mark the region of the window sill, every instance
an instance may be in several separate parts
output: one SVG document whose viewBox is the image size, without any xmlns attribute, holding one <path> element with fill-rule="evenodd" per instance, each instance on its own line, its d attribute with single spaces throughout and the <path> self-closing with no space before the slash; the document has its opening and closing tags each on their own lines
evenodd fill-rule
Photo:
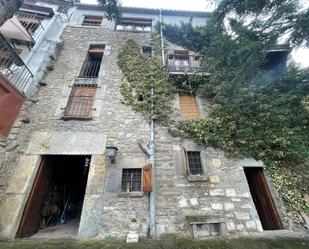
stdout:
<svg viewBox="0 0 309 249">
<path fill-rule="evenodd" d="M 123 193 L 119 193 L 118 196 L 121 197 L 142 197 L 144 194 L 144 192 L 121 192 Z"/>
<path fill-rule="evenodd" d="M 187 180 L 190 182 L 204 182 L 208 181 L 209 177 L 204 175 L 187 175 Z"/>
</svg>

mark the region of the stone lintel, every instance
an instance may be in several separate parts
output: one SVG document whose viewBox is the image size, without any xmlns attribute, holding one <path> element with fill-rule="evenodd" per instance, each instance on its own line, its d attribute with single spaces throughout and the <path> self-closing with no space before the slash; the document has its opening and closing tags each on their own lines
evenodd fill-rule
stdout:
<svg viewBox="0 0 309 249">
<path fill-rule="evenodd" d="M 92 132 L 60 132 L 53 131 L 49 132 L 34 132 L 31 138 L 29 145 L 27 149 L 26 154 L 51 155 L 55 154 L 60 155 L 87 155 L 104 154 L 105 152 L 107 137 L 105 134 Z"/>
</svg>

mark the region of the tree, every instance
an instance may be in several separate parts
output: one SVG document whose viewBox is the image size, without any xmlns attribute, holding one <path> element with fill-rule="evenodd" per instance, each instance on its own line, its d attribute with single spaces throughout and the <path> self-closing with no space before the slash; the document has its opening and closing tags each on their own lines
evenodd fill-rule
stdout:
<svg viewBox="0 0 309 249">
<path fill-rule="evenodd" d="M 121 20 L 120 3 L 120 1 L 118 0 L 98 0 L 99 5 L 101 5 L 105 10 L 106 11 L 108 20 L 112 20 L 116 22 L 117 24 Z"/>
</svg>

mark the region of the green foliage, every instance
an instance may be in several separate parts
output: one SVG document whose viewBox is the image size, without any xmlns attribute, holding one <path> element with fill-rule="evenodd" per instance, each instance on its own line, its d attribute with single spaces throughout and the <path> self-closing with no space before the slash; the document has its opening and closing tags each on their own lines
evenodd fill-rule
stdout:
<svg viewBox="0 0 309 249">
<path fill-rule="evenodd" d="M 126 104 L 131 105 L 134 110 L 143 112 L 148 117 L 161 122 L 168 120 L 168 118 L 171 112 L 171 99 L 170 94 L 171 90 L 165 69 L 159 57 L 155 56 L 151 57 L 143 56 L 141 53 L 141 48 L 134 39 L 128 39 L 125 45 L 121 49 L 118 55 L 118 64 L 125 77 L 121 85 L 121 93 L 123 97 L 123 102 Z M 152 97 L 151 93 L 152 88 L 154 89 L 154 93 Z M 153 110 L 152 107 L 152 102 L 153 104 Z"/>
<path fill-rule="evenodd" d="M 99 5 L 101 5 L 105 10 L 107 14 L 107 18 L 108 20 L 112 20 L 116 22 L 117 24 L 121 19 L 120 5 L 120 1 L 118 0 L 97 0 Z"/>
<path fill-rule="evenodd" d="M 208 79 L 209 75 L 205 73 L 199 73 L 197 74 L 188 74 L 190 75 L 180 74 L 170 75 L 169 80 L 170 83 L 173 88 L 174 86 L 175 91 L 179 93 L 197 93 L 202 87 L 206 87 L 207 82 L 208 84 Z"/>
<path fill-rule="evenodd" d="M 232 155 L 248 156 L 263 160 L 273 178 L 275 184 L 290 211 L 287 215 L 295 221 L 300 222 L 297 211 L 309 209 L 302 196 L 308 191 L 307 181 L 309 152 L 309 70 L 301 70 L 291 66 L 283 77 L 273 72 L 276 77 L 271 77 L 269 72 L 263 71 L 263 66 L 267 61 L 267 51 L 275 45 L 278 37 L 290 31 L 289 43 L 292 47 L 308 41 L 308 10 L 297 12 L 294 4 L 298 1 L 248 1 L 220 0 L 218 7 L 213 16 L 205 26 L 194 28 L 191 22 L 179 26 L 162 24 L 165 38 L 179 45 L 184 46 L 200 53 L 207 64 L 209 76 L 198 84 L 199 92 L 210 98 L 212 111 L 211 116 L 206 119 L 197 119 L 181 122 L 173 128 L 168 129 L 173 136 L 182 136 L 193 139 L 198 143 L 208 144 L 222 149 Z M 180 87 L 182 82 L 176 79 L 174 84 Z M 248 22 L 249 16 L 253 17 L 252 22 Z M 228 21 L 228 30 L 224 24 Z M 235 13 L 231 19 L 231 13 Z"/>
</svg>

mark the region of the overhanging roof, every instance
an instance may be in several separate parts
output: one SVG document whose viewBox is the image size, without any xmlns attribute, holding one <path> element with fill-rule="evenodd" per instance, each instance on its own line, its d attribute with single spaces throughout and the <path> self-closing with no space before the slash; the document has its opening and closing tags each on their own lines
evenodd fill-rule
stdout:
<svg viewBox="0 0 309 249">
<path fill-rule="evenodd" d="M 163 9 L 149 8 L 129 7 L 121 7 L 121 11 L 125 13 L 131 13 L 148 14 L 159 15 L 161 10 L 162 15 L 186 16 L 189 17 L 202 17 L 206 18 L 211 16 L 213 12 L 201 11 L 193 11 L 179 10 Z M 105 10 L 101 6 L 94 4 L 84 4 L 76 3 L 76 5 L 79 9 L 98 10 Z"/>
</svg>

